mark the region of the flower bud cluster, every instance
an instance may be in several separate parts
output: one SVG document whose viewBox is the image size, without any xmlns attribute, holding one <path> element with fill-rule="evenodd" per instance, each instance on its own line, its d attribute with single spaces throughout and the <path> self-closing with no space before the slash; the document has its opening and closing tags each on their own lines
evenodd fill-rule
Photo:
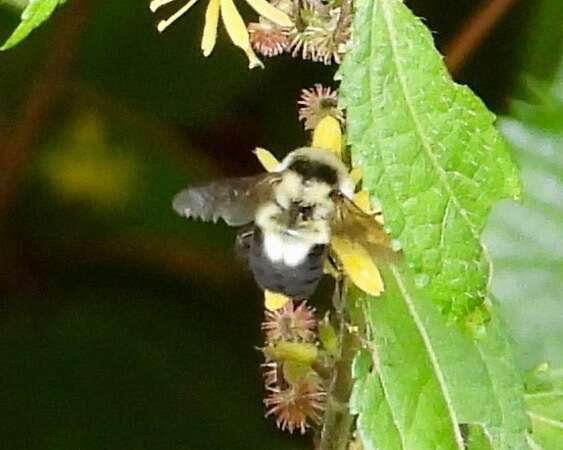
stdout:
<svg viewBox="0 0 563 450">
<path fill-rule="evenodd" d="M 326 397 L 326 391 L 323 380 L 313 368 L 319 358 L 317 335 L 317 322 L 314 309 L 310 307 L 304 302 L 297 304 L 290 299 L 282 308 L 272 311 L 266 311 L 262 329 L 265 335 L 265 346 L 263 350 L 266 361 L 262 366 L 266 391 L 265 405 L 267 409 L 266 416 L 273 416 L 278 427 L 291 433 L 297 429 L 303 434 L 309 426 L 321 423 Z"/>
<path fill-rule="evenodd" d="M 351 0 L 334 0 L 330 1 L 318 0 L 271 0 L 272 5 L 284 12 L 290 17 L 293 23 L 292 27 L 282 27 L 263 17 L 257 22 L 249 24 L 248 28 L 251 43 L 255 51 L 267 57 L 276 56 L 285 52 L 289 53 L 294 57 L 300 57 L 305 60 L 310 60 L 328 65 L 334 63 L 339 64 L 350 43 L 351 5 Z"/>
<path fill-rule="evenodd" d="M 304 126 L 305 130 L 314 130 L 319 124 L 322 119 L 327 116 L 331 116 L 338 121 L 341 128 L 345 122 L 344 112 L 338 108 L 338 92 L 328 87 L 324 87 L 321 83 L 317 83 L 311 88 L 302 90 L 300 98 L 298 102 L 298 114 L 299 120 L 304 122 Z"/>
</svg>

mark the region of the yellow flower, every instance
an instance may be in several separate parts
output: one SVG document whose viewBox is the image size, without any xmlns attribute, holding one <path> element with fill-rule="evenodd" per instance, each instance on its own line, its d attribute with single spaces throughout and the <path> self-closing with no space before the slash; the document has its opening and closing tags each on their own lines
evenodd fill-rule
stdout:
<svg viewBox="0 0 563 450">
<path fill-rule="evenodd" d="M 249 68 L 264 66 L 252 49 L 246 25 L 232 0 L 209 0 L 205 16 L 205 23 L 201 45 L 204 56 L 209 56 L 215 46 L 219 16 L 220 15 L 226 30 L 233 43 L 245 52 L 249 60 Z M 285 27 L 292 27 L 292 22 L 288 15 L 275 7 L 266 0 L 246 0 L 257 13 L 280 26 Z M 160 21 L 156 27 L 160 33 L 184 14 L 195 4 L 198 0 L 189 0 L 183 7 L 167 19 Z M 175 0 L 152 0 L 149 7 L 153 13 L 163 5 L 170 3 Z"/>
<path fill-rule="evenodd" d="M 384 290 L 383 281 L 378 269 L 366 248 L 360 244 L 337 236 L 333 236 L 330 243 L 332 251 L 336 254 L 345 273 L 356 286 L 368 294 L 374 296 L 379 296 Z M 341 157 L 342 145 L 342 130 L 337 120 L 329 115 L 320 120 L 313 132 L 312 147 L 328 149 Z M 272 172 L 278 164 L 278 160 L 267 150 L 263 148 L 256 148 L 255 153 L 259 161 L 267 171 Z M 275 310 L 284 306 L 290 300 L 281 294 L 265 291 L 265 305 L 268 310 Z M 369 194 L 366 190 L 354 193 L 354 203 L 367 214 L 374 215 L 369 199 Z M 349 173 L 354 182 L 358 184 L 362 177 L 361 170 L 355 168 Z M 380 216 L 374 216 L 374 220 L 380 220 Z M 332 269 L 327 272 L 332 273 Z"/>
</svg>

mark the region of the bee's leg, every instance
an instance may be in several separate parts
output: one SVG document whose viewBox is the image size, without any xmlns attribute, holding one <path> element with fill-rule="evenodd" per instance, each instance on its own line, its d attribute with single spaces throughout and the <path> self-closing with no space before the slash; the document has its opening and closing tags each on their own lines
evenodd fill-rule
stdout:
<svg viewBox="0 0 563 450">
<path fill-rule="evenodd" d="M 239 229 L 235 242 L 235 253 L 237 257 L 244 260 L 248 259 L 248 257 L 254 236 L 254 225 L 249 225 Z"/>
<path fill-rule="evenodd" d="M 327 255 L 327 258 L 328 262 L 333 270 L 334 270 L 334 273 L 338 274 L 340 273 L 340 269 L 337 261 L 330 251 L 329 251 Z"/>
<path fill-rule="evenodd" d="M 327 258 L 329 263 L 333 269 L 334 273 L 335 282 L 335 286 L 332 300 L 334 308 L 337 313 L 342 313 L 344 306 L 345 280 L 343 274 L 342 269 L 337 260 L 333 255 L 329 253 Z"/>
</svg>

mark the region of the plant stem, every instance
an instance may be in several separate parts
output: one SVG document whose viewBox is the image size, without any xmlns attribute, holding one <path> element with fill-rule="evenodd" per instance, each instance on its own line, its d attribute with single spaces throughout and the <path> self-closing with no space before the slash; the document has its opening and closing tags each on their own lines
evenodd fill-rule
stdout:
<svg viewBox="0 0 563 450">
<path fill-rule="evenodd" d="M 358 336 L 349 329 L 345 308 L 340 311 L 337 309 L 340 322 L 339 338 L 341 345 L 340 359 L 336 362 L 333 378 L 329 389 L 323 427 L 318 450 L 346 450 L 348 446 L 353 419 L 349 409 L 349 401 L 353 385 L 353 380 L 351 370 L 352 363 L 359 346 Z M 346 293 L 343 284 L 337 282 L 335 297 L 339 296 L 338 303 L 344 307 Z"/>
<path fill-rule="evenodd" d="M 494 27 L 518 0 L 483 0 L 481 5 L 473 16 L 469 18 L 451 42 L 446 47 L 444 51 L 446 65 L 452 74 L 457 73 L 465 63 L 470 56 L 488 35 Z"/>
</svg>

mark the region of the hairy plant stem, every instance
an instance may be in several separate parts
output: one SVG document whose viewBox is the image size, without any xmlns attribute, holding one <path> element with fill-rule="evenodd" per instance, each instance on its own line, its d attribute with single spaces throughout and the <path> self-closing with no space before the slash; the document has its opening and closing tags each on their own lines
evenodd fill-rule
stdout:
<svg viewBox="0 0 563 450">
<path fill-rule="evenodd" d="M 336 363 L 332 380 L 328 392 L 327 402 L 318 450 L 347 450 L 351 435 L 351 429 L 353 422 L 353 417 L 350 413 L 349 406 L 349 401 L 353 385 L 353 381 L 351 369 L 353 360 L 359 347 L 359 339 L 356 333 L 351 331 L 347 314 L 345 281 L 341 280 L 337 282 L 334 301 L 339 322 L 340 357 Z"/>
</svg>

